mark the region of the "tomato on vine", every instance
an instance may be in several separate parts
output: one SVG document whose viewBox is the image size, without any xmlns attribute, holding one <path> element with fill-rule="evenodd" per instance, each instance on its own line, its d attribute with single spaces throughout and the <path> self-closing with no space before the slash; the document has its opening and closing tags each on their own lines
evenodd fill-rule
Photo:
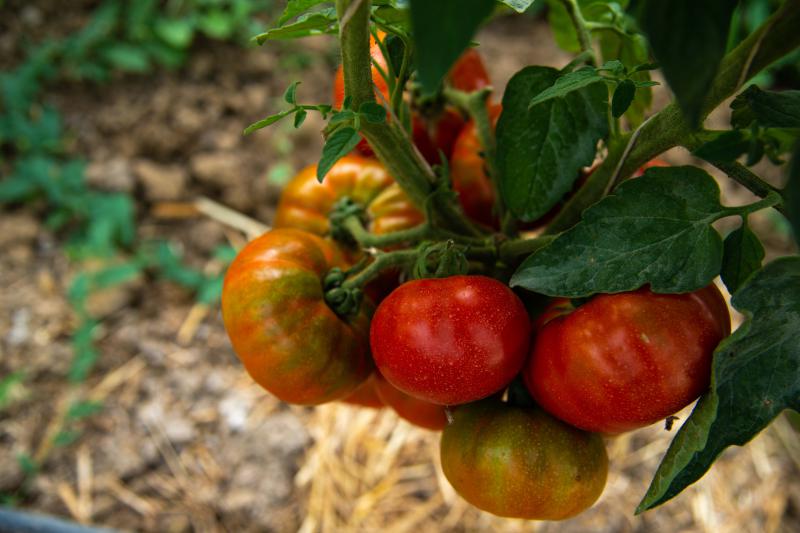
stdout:
<svg viewBox="0 0 800 533">
<path fill-rule="evenodd" d="M 582 429 L 610 434 L 621 433 L 659 421 L 685 407 L 709 387 L 712 354 L 720 340 L 730 334 L 730 318 L 726 303 L 714 284 L 698 291 L 681 294 L 656 294 L 645 288 L 628 293 L 598 295 L 574 310 L 565 307 L 565 300 L 558 300 L 546 315 L 550 318 L 537 333 L 531 356 L 523 372 L 526 385 L 538 404 L 558 418 Z"/>
<path fill-rule="evenodd" d="M 411 281 L 403 284 L 392 292 L 378 307 L 371 323 L 370 339 L 374 360 L 382 375 L 395 387 L 413 396 L 436 404 L 453 405 L 478 400 L 501 390 L 510 382 L 523 366 L 528 350 L 530 330 L 529 318 L 522 302 L 506 285 L 492 278 L 473 275 Z"/>
<path fill-rule="evenodd" d="M 333 243 L 310 233 L 288 228 L 273 230 L 250 242 L 237 256 L 226 273 L 222 294 L 222 317 L 234 350 L 253 379 L 268 391 L 286 402 L 311 405 L 343 398 L 353 392 L 369 375 L 373 368 L 368 345 L 369 319 L 372 304 L 365 298 L 351 318 L 344 319 L 337 315 L 325 301 L 323 278 L 332 268 L 347 266 L 342 254 Z"/>
<path fill-rule="evenodd" d="M 538 520 L 561 520 L 576 515 L 591 506 L 599 497 L 605 486 L 609 461 L 601 437 L 570 426 L 552 417 L 540 409 L 515 407 L 492 398 L 458 407 L 454 411 L 452 423 L 443 430 L 440 451 L 443 472 L 456 491 L 472 505 L 500 516 Z"/>
</svg>

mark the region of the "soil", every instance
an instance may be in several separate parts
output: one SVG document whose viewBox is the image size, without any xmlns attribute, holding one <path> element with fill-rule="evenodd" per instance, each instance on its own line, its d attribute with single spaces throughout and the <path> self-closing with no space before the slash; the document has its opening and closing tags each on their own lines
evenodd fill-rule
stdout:
<svg viewBox="0 0 800 533">
<path fill-rule="evenodd" d="M 345 439 L 334 420 L 369 422 L 391 452 L 410 460 L 392 467 L 420 466 L 425 489 L 402 496 L 426 505 L 440 492 L 433 461 L 436 437 L 410 428 L 390 414 L 360 413 L 355 408 L 305 409 L 281 404 L 252 383 L 233 354 L 216 309 L 203 310 L 183 288 L 146 276 L 93 298 L 92 311 L 103 319 L 94 336 L 101 356 L 86 384 L 70 384 L 66 376 L 72 354 L 71 334 L 77 323 L 64 293 L 80 267 L 66 258 L 59 239 L 43 226 L 43 209 L 31 204 L 2 212 L 0 227 L 0 378 L 20 369 L 25 377 L 0 412 L 0 492 L 18 489 L 23 476 L 21 453 L 43 460 L 42 468 L 17 504 L 21 508 L 112 528 L 155 531 L 312 531 L 338 524 L 315 495 L 326 465 L 317 464 L 325 439 Z M 216 268 L 210 253 L 219 245 L 242 242 L 242 237 L 213 219 L 176 214 L 168 208 L 206 196 L 268 224 L 283 181 L 320 155 L 322 121 L 312 113 L 299 131 L 284 123 L 242 138 L 243 127 L 282 107 L 281 95 L 289 83 L 300 78 L 299 100 L 316 103 L 329 101 L 336 55 L 332 38 L 303 40 L 302 45 L 247 48 L 201 40 L 183 69 L 144 76 L 120 76 L 105 86 L 69 82 L 49 90 L 45 100 L 61 109 L 72 138 L 70 150 L 86 159 L 88 180 L 95 188 L 132 193 L 137 202 L 140 238 L 169 239 L 179 246 L 192 266 Z M 634 519 L 632 510 L 666 444 L 654 451 L 644 432 L 615 443 L 617 456 L 627 457 L 594 524 L 594 531 L 713 530 L 688 505 Z M 530 17 L 512 17 L 495 21 L 477 37 L 498 91 L 523 64 L 565 65 L 569 57 L 556 49 L 543 21 Z M 752 498 L 751 507 L 778 492 L 787 494 L 780 509 L 767 509 L 739 530 L 771 524 L 774 532 L 800 528 L 798 468 L 777 445 L 763 444 L 767 473 L 745 461 L 746 485 L 769 481 L 771 492 Z M 387 511 L 377 519 L 378 508 L 361 510 L 367 518 L 355 530 L 372 531 L 370 524 L 402 524 L 424 530 L 487 531 L 506 527 L 461 504 L 443 488 L 443 502 L 431 507 L 431 521 L 407 519 L 410 509 Z M 10 35 L 45 36 L 44 30 L 67 34 L 95 3 L 84 1 L 69 8 L 61 23 L 52 2 L 28 9 L 0 30 L 0 49 L 18 58 L 21 47 Z M 65 447 L 48 445 L 65 408 L 77 396 L 102 402 L 103 411 L 78 422 L 79 438 Z M 775 233 L 772 219 L 757 219 L 757 229 L 770 240 L 772 256 L 788 250 L 788 240 Z M 608 500 L 633 490 L 622 510 Z M 647 456 L 648 464 L 630 458 L 633 450 Z M 403 446 L 393 441 L 399 433 L 412 436 Z M 561 531 L 580 531 L 586 522 L 576 522 Z M 706 502 L 733 499 L 733 491 Z M 737 189 L 727 185 L 729 196 L 736 198 Z M 439 519 L 450 525 L 436 528 Z"/>
</svg>

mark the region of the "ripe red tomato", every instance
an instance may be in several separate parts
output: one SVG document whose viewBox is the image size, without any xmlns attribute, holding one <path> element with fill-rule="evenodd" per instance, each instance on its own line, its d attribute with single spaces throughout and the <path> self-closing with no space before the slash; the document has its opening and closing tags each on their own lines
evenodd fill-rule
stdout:
<svg viewBox="0 0 800 533">
<path fill-rule="evenodd" d="M 614 434 L 649 425 L 685 407 L 708 388 L 713 351 L 719 342 L 730 333 L 730 315 L 719 290 L 713 284 L 696 292 L 681 294 L 656 294 L 645 288 L 627 293 L 598 295 L 572 312 L 562 307 L 563 314 L 551 319 L 539 331 L 523 376 L 527 387 L 539 405 L 560 419 L 585 430 Z M 555 305 L 563 305 L 563 300 L 556 300 Z"/>
<path fill-rule="evenodd" d="M 348 268 L 343 255 L 333 243 L 307 232 L 289 228 L 271 230 L 251 242 L 240 251 L 226 273 L 222 294 L 222 314 L 225 327 L 235 351 L 254 380 L 281 400 L 292 403 L 312 405 L 343 398 L 354 391 L 369 375 L 374 368 L 369 355 L 368 336 L 372 304 L 366 297 L 355 316 L 345 321 L 325 303 L 322 279 L 333 267 Z"/>
<path fill-rule="evenodd" d="M 606 483 L 608 459 L 601 437 L 570 426 L 552 417 L 540 409 L 514 407 L 492 399 L 455 408 L 452 423 L 443 430 L 440 449 L 443 472 L 458 493 L 474 506 L 500 516 L 538 520 L 561 520 L 575 515 L 591 506 L 601 494 Z"/>
<path fill-rule="evenodd" d="M 459 58 L 452 68 L 448 75 L 448 82 L 456 89 L 466 92 L 471 92 L 482 89 L 492 84 L 480 54 L 475 48 L 468 48 Z"/>
<path fill-rule="evenodd" d="M 486 171 L 485 165 L 484 150 L 477 133 L 477 128 L 474 121 L 470 121 L 462 130 L 455 142 L 450 165 L 452 183 L 466 214 L 472 219 L 490 227 L 498 227 L 497 217 L 493 213 L 495 194 L 491 180 Z M 498 104 L 489 106 L 489 115 L 494 127 L 502 110 L 502 105 Z"/>
<path fill-rule="evenodd" d="M 342 402 L 363 407 L 379 409 L 384 407 L 384 403 L 378 395 L 377 391 L 375 374 L 371 374 L 369 378 L 356 388 L 352 393 L 341 400 Z"/>
<path fill-rule="evenodd" d="M 444 406 L 418 399 L 403 392 L 390 384 L 380 373 L 376 372 L 374 379 L 375 388 L 377 395 L 384 404 L 392 408 L 400 417 L 417 426 L 436 431 L 443 429 L 448 424 Z"/>
<path fill-rule="evenodd" d="M 481 399 L 503 389 L 514 377 L 524 364 L 529 342 L 530 324 L 524 305 L 509 288 L 497 280 L 483 276 L 455 276 L 447 278 L 414 280 L 398 287 L 379 305 L 371 323 L 370 340 L 374 359 L 382 375 L 398 389 L 420 399 L 443 405 L 454 405 Z"/>
</svg>

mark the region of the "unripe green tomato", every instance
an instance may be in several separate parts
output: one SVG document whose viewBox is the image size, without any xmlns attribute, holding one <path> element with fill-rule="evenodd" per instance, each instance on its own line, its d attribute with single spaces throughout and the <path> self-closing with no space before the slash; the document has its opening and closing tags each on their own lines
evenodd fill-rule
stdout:
<svg viewBox="0 0 800 533">
<path fill-rule="evenodd" d="M 461 406 L 455 410 L 452 422 L 442 431 L 441 458 L 444 474 L 458 493 L 472 505 L 499 516 L 537 520 L 559 520 L 571 517 L 590 507 L 602 493 L 607 477 L 608 459 L 602 438 L 597 434 L 588 433 L 561 422 L 540 409 L 515 407 L 492 398 Z"/>
</svg>

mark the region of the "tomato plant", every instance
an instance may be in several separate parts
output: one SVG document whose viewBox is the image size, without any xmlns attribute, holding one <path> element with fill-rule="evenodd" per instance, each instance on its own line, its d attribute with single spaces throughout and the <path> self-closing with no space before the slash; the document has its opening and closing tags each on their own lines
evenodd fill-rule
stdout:
<svg viewBox="0 0 800 533">
<path fill-rule="evenodd" d="M 493 399 L 457 408 L 455 423 L 444 430 L 442 453 L 453 486 L 470 501 L 497 514 L 558 519 L 592 504 L 605 478 L 605 455 L 598 451 L 599 438 L 565 424 L 612 434 L 657 421 L 701 396 L 692 415 L 676 436 L 638 511 L 660 505 L 704 474 L 725 447 L 747 442 L 785 409 L 799 409 L 797 331 L 800 327 L 800 259 L 796 255 L 764 263 L 765 250 L 748 223 L 752 213 L 769 209 L 800 233 L 800 92 L 758 88 L 751 80 L 800 45 L 800 9 L 785 1 L 749 37 L 727 38 L 737 3 L 726 0 L 629 2 L 553 0 L 547 4 L 556 42 L 576 56 L 561 68 L 526 65 L 509 80 L 499 104 L 479 55 L 469 47 L 481 23 L 500 12 L 494 0 L 381 1 L 337 0 L 332 10 L 321 1 L 290 0 L 279 24 L 257 38 L 260 42 L 322 34 L 338 34 L 342 58 L 332 104 L 298 104 L 297 81 L 283 95 L 289 107 L 246 128 L 248 133 L 292 115 L 298 128 L 309 112 L 320 112 L 327 123 L 321 158 L 285 188 L 275 225 L 303 228 L 331 240 L 315 240 L 315 247 L 342 247 L 346 257 L 303 270 L 309 293 L 296 290 L 297 282 L 278 283 L 280 265 L 254 261 L 239 283 L 226 284 L 227 299 L 226 324 L 235 347 L 258 380 L 279 382 L 279 396 L 309 402 L 345 397 L 369 372 L 370 358 L 340 349 L 341 339 L 362 338 L 369 320 L 369 286 L 388 274 L 404 282 L 381 302 L 369 325 L 372 358 L 393 391 L 441 406 L 521 393 L 515 381 L 521 369 L 534 397 L 555 416 Z M 648 163 L 678 145 L 714 166 L 719 180 L 732 179 L 758 199 L 745 205 L 723 205 L 717 180 L 698 166 L 669 167 Z M 341 389 L 322 394 L 318 362 L 330 356 L 350 362 L 335 369 L 358 368 Z M 731 304 L 746 314 L 745 324 L 730 336 L 727 307 L 711 284 L 718 275 L 732 295 Z M 661 110 L 652 110 L 652 71 L 659 68 L 676 99 Z M 793 157 L 784 189 L 757 176 L 759 160 L 780 166 Z M 730 128 L 709 131 L 702 125 L 709 113 L 733 96 Z M 305 360 L 290 358 L 292 373 L 270 364 L 278 350 L 265 342 L 267 333 L 291 354 L 310 353 Z M 529 316 L 510 286 L 531 300 L 557 299 L 541 316 Z M 325 317 L 327 337 L 294 329 L 300 316 Z M 727 217 L 741 222 L 724 239 L 713 223 Z M 523 12 L 533 0 L 500 0 L 507 7 Z M 410 412 L 384 392 L 383 401 L 411 420 Z M 589 464 L 590 477 L 573 476 L 578 464 Z M 359 144 L 375 161 L 351 155 Z M 531 322 L 538 331 L 529 351 Z M 519 229 L 535 229 L 535 236 L 520 235 Z"/>
<path fill-rule="evenodd" d="M 443 472 L 455 489 L 469 502 L 479 508 L 502 516 L 539 520 L 560 520 L 574 516 L 592 505 L 602 493 L 606 483 L 608 460 L 604 444 L 599 435 L 585 432 L 557 420 L 539 409 L 510 406 L 492 398 L 456 408 L 450 425 L 443 430 L 441 444 L 441 459 Z"/>
<path fill-rule="evenodd" d="M 496 280 L 482 276 L 453 276 L 442 279 L 424 279 L 405 283 L 389 295 L 379 306 L 372 320 L 370 334 L 372 353 L 381 374 L 395 387 L 417 398 L 443 405 L 455 405 L 483 398 L 504 388 L 520 370 L 527 354 L 530 332 L 529 320 L 523 304 L 509 288 Z"/>
<path fill-rule="evenodd" d="M 730 334 L 730 316 L 721 294 L 714 284 L 698 291 L 682 294 L 655 294 L 645 288 L 633 292 L 597 296 L 571 312 L 561 307 L 561 315 L 553 317 L 538 330 L 532 353 L 523 374 L 527 386 L 539 405 L 562 420 L 585 430 L 614 434 L 651 424 L 676 412 L 694 400 L 709 387 L 712 354 L 720 340 Z"/>
</svg>

